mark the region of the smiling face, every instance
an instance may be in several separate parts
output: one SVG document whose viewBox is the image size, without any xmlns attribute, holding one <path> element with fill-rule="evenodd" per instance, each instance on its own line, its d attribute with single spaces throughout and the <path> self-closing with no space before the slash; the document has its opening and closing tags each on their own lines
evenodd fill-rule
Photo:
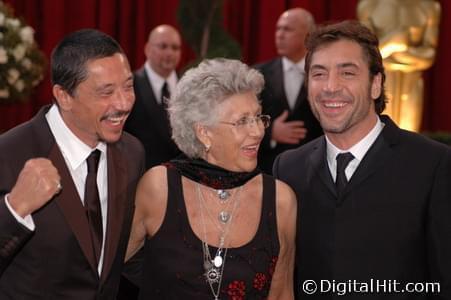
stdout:
<svg viewBox="0 0 451 300">
<path fill-rule="evenodd" d="M 204 127 L 204 131 L 199 138 L 204 144 L 212 145 L 207 153 L 205 159 L 209 162 L 231 171 L 242 172 L 248 172 L 254 170 L 257 165 L 257 155 L 260 143 L 264 134 L 264 126 L 260 123 L 256 122 L 242 127 L 219 122 L 229 122 L 234 123 L 243 118 L 254 117 L 261 114 L 261 107 L 254 93 L 250 92 L 246 93 L 233 95 L 224 100 L 216 109 L 218 123 L 213 126 Z"/>
<path fill-rule="evenodd" d="M 346 141 L 347 146 L 352 146 L 367 134 L 375 124 L 377 117 L 374 107 L 374 100 L 381 94 L 381 74 L 378 74 L 370 81 L 368 64 L 360 46 L 355 42 L 347 40 L 339 40 L 318 48 L 312 55 L 311 65 L 308 76 L 308 97 L 313 112 L 319 121 L 325 133 L 333 141 L 339 138 Z"/>
<path fill-rule="evenodd" d="M 133 79 L 127 59 L 123 54 L 117 53 L 112 56 L 91 60 L 86 63 L 86 79 L 77 86 L 72 96 L 70 95 L 58 85 L 53 86 L 53 93 L 55 98 L 58 103 L 63 120 L 69 128 L 79 139 L 92 148 L 96 146 L 99 141 L 110 143 L 116 142 L 120 139 L 125 121 L 134 103 Z"/>
</svg>

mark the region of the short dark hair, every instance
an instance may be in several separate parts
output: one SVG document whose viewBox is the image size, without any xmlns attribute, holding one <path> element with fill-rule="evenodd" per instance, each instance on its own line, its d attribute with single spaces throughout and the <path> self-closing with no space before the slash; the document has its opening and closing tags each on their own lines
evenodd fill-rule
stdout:
<svg viewBox="0 0 451 300">
<path fill-rule="evenodd" d="M 367 27 L 356 21 L 343 21 L 343 22 L 322 26 L 311 32 L 306 38 L 305 44 L 307 49 L 307 53 L 305 61 L 306 80 L 308 83 L 308 76 L 313 54 L 321 47 L 330 43 L 345 39 L 355 42 L 360 45 L 368 64 L 370 77 L 371 81 L 379 72 L 382 76 L 381 89 L 381 94 L 375 101 L 375 109 L 377 114 L 381 114 L 384 110 L 386 105 L 386 97 L 384 88 L 385 74 L 382 58 L 378 47 L 379 43 L 377 36 L 370 31 Z"/>
<path fill-rule="evenodd" d="M 72 33 L 66 36 L 54 49 L 51 56 L 51 80 L 53 85 L 57 84 L 61 86 L 68 94 L 72 96 L 77 86 L 86 79 L 87 74 L 86 69 L 86 63 L 90 60 L 112 56 L 117 53 L 124 53 L 119 44 L 113 38 L 106 34 L 97 30 L 91 29 L 84 29 Z"/>
</svg>

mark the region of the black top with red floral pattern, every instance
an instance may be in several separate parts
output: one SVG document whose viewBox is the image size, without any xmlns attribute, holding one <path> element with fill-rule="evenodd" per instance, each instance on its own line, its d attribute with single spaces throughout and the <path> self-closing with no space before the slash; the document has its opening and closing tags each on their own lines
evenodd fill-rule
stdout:
<svg viewBox="0 0 451 300">
<path fill-rule="evenodd" d="M 180 174 L 174 169 L 168 168 L 168 202 L 165 216 L 162 225 L 156 234 L 145 242 L 143 276 L 139 299 L 183 299 L 210 300 L 214 297 L 204 276 L 202 243 L 192 230 L 189 223 L 184 200 Z M 266 299 L 268 295 L 280 248 L 278 239 L 275 204 L 275 180 L 270 176 L 263 174 L 263 202 L 259 226 L 254 238 L 249 242 L 241 247 L 228 249 L 226 261 L 224 268 L 221 288 L 219 299 Z M 209 247 L 213 256 L 217 249 L 213 247 Z"/>
</svg>

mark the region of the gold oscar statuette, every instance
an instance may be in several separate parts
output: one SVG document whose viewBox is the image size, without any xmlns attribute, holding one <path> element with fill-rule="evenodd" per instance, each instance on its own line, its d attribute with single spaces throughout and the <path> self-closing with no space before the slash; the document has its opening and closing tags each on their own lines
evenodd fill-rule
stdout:
<svg viewBox="0 0 451 300">
<path fill-rule="evenodd" d="M 357 15 L 360 21 L 374 32 L 380 40 L 380 48 L 386 73 L 386 92 L 388 100 L 386 112 L 401 128 L 414 131 L 419 131 L 421 123 L 423 107 L 423 83 L 422 72 L 430 67 L 434 62 L 438 40 L 438 28 L 441 11 L 440 4 L 434 0 L 360 0 L 357 9 Z"/>
</svg>

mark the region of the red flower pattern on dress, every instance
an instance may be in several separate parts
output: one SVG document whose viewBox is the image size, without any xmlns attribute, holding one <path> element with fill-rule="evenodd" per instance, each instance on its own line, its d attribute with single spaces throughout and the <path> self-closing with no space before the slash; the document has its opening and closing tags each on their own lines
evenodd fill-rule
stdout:
<svg viewBox="0 0 451 300">
<path fill-rule="evenodd" d="M 243 281 L 233 280 L 228 286 L 226 291 L 228 296 L 229 296 L 229 299 L 234 300 L 241 300 L 245 299 L 245 294 L 246 296 L 245 289 L 246 289 L 245 282 Z"/>
<path fill-rule="evenodd" d="M 271 259 L 271 261 L 268 272 L 270 277 L 272 278 L 272 277 L 274 273 L 278 258 L 279 257 L 275 256 Z"/>
<path fill-rule="evenodd" d="M 256 273 L 253 282 L 253 287 L 258 290 L 261 291 L 265 286 L 267 282 L 267 275 L 263 273 Z"/>
</svg>

